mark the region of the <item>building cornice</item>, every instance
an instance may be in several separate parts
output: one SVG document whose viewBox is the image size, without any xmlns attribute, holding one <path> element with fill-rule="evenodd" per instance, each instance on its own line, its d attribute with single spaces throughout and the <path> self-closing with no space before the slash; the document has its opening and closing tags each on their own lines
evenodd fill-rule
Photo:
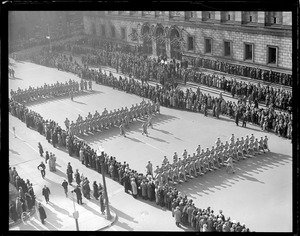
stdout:
<svg viewBox="0 0 300 236">
<path fill-rule="evenodd" d="M 226 31 L 231 31 L 255 34 L 267 35 L 283 37 L 292 37 L 292 30 L 290 26 L 278 26 L 274 27 L 270 26 L 262 26 L 258 24 L 238 24 L 238 22 L 229 24 L 213 21 L 191 20 L 188 21 L 184 20 L 179 21 L 171 18 L 151 17 L 132 16 L 120 15 L 105 15 L 105 18 L 112 20 L 120 20 L 124 21 L 124 20 L 132 22 L 141 23 L 149 22 L 151 24 L 158 24 L 158 23 L 170 25 L 176 25 L 180 27 L 190 27 L 195 28 L 210 29 Z M 103 16 L 96 16 L 84 15 L 84 17 L 91 17 L 95 19 L 98 18 L 103 18 Z"/>
</svg>

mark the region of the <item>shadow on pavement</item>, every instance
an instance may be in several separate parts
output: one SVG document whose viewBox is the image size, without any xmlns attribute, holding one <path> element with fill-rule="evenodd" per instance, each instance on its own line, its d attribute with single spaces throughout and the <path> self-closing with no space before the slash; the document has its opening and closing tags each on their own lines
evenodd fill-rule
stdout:
<svg viewBox="0 0 300 236">
<path fill-rule="evenodd" d="M 18 152 L 12 149 L 10 149 L 8 150 L 14 154 L 19 155 L 20 155 Z"/>
<path fill-rule="evenodd" d="M 119 218 L 123 218 L 129 221 L 134 223 L 138 223 L 138 222 L 134 220 L 134 218 L 129 215 L 128 215 L 114 207 L 110 205 L 110 209 L 111 209 L 115 212 L 118 217 Z M 130 229 L 132 229 L 131 227 Z"/>
<path fill-rule="evenodd" d="M 278 154 L 270 152 L 270 153 L 263 154 L 248 158 L 245 160 L 241 160 L 235 163 L 234 167 L 236 172 L 233 174 L 226 172 L 226 167 L 222 167 L 214 171 L 207 173 L 203 176 L 192 179 L 190 179 L 182 184 L 176 185 L 177 188 L 187 192 L 187 196 L 191 198 L 196 198 L 189 194 L 190 190 L 193 189 L 200 197 L 204 194 L 209 195 L 210 192 L 216 192 L 213 190 L 220 190 L 223 188 L 231 187 L 233 185 L 237 182 L 246 180 L 256 182 L 260 184 L 265 184 L 265 183 L 253 177 L 253 173 L 256 174 L 273 169 L 281 165 L 285 165 L 292 161 L 292 159 L 290 156 L 282 154 Z"/>
</svg>

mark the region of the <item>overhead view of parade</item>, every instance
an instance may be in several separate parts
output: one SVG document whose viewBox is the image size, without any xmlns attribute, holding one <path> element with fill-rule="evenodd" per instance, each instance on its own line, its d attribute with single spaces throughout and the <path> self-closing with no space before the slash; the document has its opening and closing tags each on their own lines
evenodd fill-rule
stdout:
<svg viewBox="0 0 300 236">
<path fill-rule="evenodd" d="M 293 87 L 292 60 L 292 12 L 251 11 L 8 11 L 9 95 L 9 193 L 8 211 L 9 231 L 179 231 L 216 232 L 293 232 L 292 158 Z"/>
</svg>

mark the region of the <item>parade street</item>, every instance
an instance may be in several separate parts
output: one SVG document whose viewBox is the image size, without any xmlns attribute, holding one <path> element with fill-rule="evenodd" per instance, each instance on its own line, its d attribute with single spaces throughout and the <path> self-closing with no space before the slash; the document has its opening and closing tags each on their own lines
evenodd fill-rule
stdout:
<svg viewBox="0 0 300 236">
<path fill-rule="evenodd" d="M 141 173 L 145 173 L 145 167 L 149 159 L 153 163 L 153 167 L 160 165 L 165 155 L 170 161 L 175 151 L 180 156 L 185 148 L 191 155 L 199 144 L 204 148 L 214 146 L 218 136 L 223 142 L 228 141 L 232 133 L 237 137 L 243 137 L 253 134 L 258 138 L 268 135 L 268 142 L 271 152 L 243 160 L 235 164 L 236 173 L 228 173 L 222 168 L 180 184 L 175 185 L 177 189 L 191 198 L 197 207 L 204 208 L 210 206 L 216 212 L 222 209 L 225 215 L 241 223 L 245 222 L 252 231 L 261 232 L 283 232 L 292 230 L 292 145 L 290 140 L 278 137 L 273 133 L 264 132 L 257 126 L 247 124 L 247 129 L 237 125 L 227 117 L 221 115 L 219 120 L 210 114 L 206 117 L 201 113 L 196 113 L 161 107 L 161 114 L 157 114 L 152 118 L 153 129 L 149 128 L 149 136 L 142 135 L 142 122 L 138 120 L 131 123 L 126 131 L 126 138 L 119 135 L 119 129 L 115 127 L 108 130 L 88 134 L 79 137 L 96 150 L 101 144 L 108 155 L 116 157 L 117 161 L 129 163 L 130 167 Z M 47 213 L 48 217 L 45 225 L 41 224 L 37 213 L 23 224 L 17 225 L 10 230 L 76 230 L 75 222 L 72 216 L 74 210 L 72 193 L 66 198 L 61 184 L 66 177 L 67 162 L 70 162 L 74 170 L 78 169 L 80 174 L 82 173 L 91 181 L 102 182 L 102 176 L 97 172 L 84 166 L 77 158 L 69 156 L 66 148 L 55 148 L 39 133 L 29 128 L 17 118 L 9 115 L 9 164 L 16 167 L 20 176 L 31 180 L 38 201 L 42 202 Z M 178 229 L 171 212 L 164 209 L 152 202 L 135 198 L 124 192 L 124 187 L 108 177 L 106 181 L 111 212 L 117 216 L 111 227 L 111 221 L 107 221 L 100 211 L 99 201 L 83 199 L 84 205 L 78 205 L 74 196 L 75 206 L 79 213 L 79 229 L 89 231 L 104 229 L 108 231 L 112 230 L 123 231 L 176 231 L 191 230 L 184 227 Z M 105 107 L 109 111 L 127 106 L 128 108 L 142 101 L 141 97 L 98 84 L 93 83 L 93 89 L 74 95 L 73 101 L 67 96 L 27 104 L 28 109 L 32 110 L 42 115 L 46 119 L 54 120 L 65 130 L 64 122 L 67 117 L 71 121 L 75 121 L 79 113 L 84 119 L 89 113 L 94 114 L 96 110 L 101 114 Z M 67 81 L 71 79 L 81 81 L 78 77 L 69 73 L 27 62 L 20 62 L 12 61 L 12 67 L 15 71 L 15 78 L 9 78 L 9 91 L 48 84 Z M 56 154 L 57 160 L 57 172 L 51 172 L 47 168 L 45 180 L 36 167 L 45 158 L 39 156 L 38 149 L 38 142 L 42 143 L 43 149 Z M 42 188 L 45 184 L 51 189 L 50 204 L 46 204 L 41 192 Z M 15 138 L 11 127 L 15 127 Z M 74 188 L 69 185 L 69 191 Z"/>
</svg>

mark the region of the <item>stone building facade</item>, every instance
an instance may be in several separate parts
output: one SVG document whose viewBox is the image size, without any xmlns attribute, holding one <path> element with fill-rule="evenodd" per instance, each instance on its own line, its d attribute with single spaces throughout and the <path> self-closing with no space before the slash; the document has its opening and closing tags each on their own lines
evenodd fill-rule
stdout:
<svg viewBox="0 0 300 236">
<path fill-rule="evenodd" d="M 292 66 L 292 12 L 254 12 L 228 11 L 226 12 L 214 11 L 107 11 L 84 12 L 83 20 L 85 34 L 105 39 L 122 44 L 128 44 L 134 46 L 141 46 L 144 53 L 156 56 L 162 54 L 166 54 L 168 58 L 195 58 L 200 57 L 254 67 L 260 67 L 280 71 L 291 72 Z"/>
</svg>

